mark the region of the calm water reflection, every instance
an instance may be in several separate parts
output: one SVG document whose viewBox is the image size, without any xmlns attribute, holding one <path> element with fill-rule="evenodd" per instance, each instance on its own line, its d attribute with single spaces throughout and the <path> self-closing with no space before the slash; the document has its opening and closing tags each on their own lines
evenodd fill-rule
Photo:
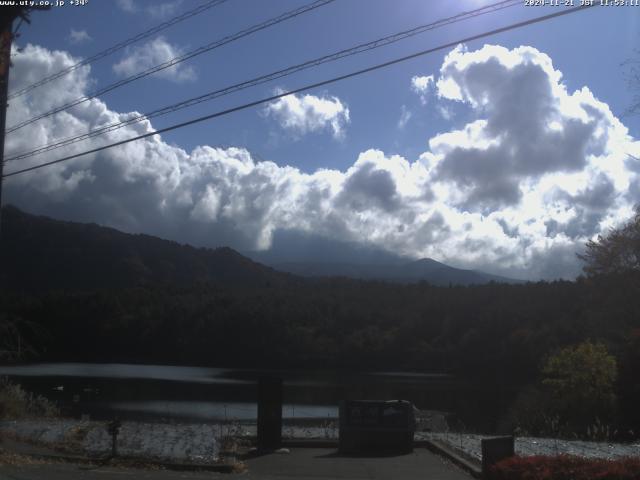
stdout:
<svg viewBox="0 0 640 480">
<path fill-rule="evenodd" d="M 337 417 L 337 403 L 343 399 L 409 399 L 422 409 L 456 411 L 458 401 L 466 395 L 464 387 L 447 375 L 404 372 L 357 372 L 270 370 L 239 370 L 218 368 L 150 365 L 58 363 L 0 367 L 0 374 L 9 376 L 30 390 L 56 401 L 64 411 L 80 410 L 97 418 L 110 418 L 117 413 L 121 418 L 157 420 L 164 419 L 176 419 L 204 421 L 233 420 L 243 422 L 256 420 L 257 379 L 265 375 L 276 375 L 284 379 L 284 401 L 283 414 L 285 418 L 299 420 Z"/>
</svg>

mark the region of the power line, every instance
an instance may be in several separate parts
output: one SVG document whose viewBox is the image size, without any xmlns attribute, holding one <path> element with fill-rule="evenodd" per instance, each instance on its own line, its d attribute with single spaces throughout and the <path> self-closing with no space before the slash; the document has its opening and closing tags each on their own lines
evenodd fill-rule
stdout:
<svg viewBox="0 0 640 480">
<path fill-rule="evenodd" d="M 108 92 L 155 73 L 174 66 L 180 63 L 242 38 L 313 10 L 333 2 L 336 0 L 316 0 L 311 3 L 295 9 L 286 12 L 278 16 L 240 31 L 234 34 L 226 36 L 220 39 L 162 63 L 149 68 L 143 71 L 111 84 L 89 95 L 78 98 L 68 103 L 31 118 L 8 128 L 5 133 L 10 133 L 15 131 L 39 120 L 68 109 L 100 96 Z"/>
<path fill-rule="evenodd" d="M 152 118 L 166 114 L 248 88 L 281 78 L 318 65 L 384 46 L 430 30 L 495 11 L 520 4 L 520 0 L 506 0 L 468 12 L 464 12 L 441 20 L 356 46 L 300 64 L 221 89 L 143 114 L 131 118 L 125 121 L 117 122 L 104 126 L 87 133 L 59 140 L 51 144 L 46 145 L 33 150 L 15 155 L 6 161 L 11 161 L 25 158 L 103 134 L 146 119 Z"/>
<path fill-rule="evenodd" d="M 586 4 L 524 21 L 511 24 L 507 26 L 485 32 L 451 42 L 405 56 L 346 74 L 318 82 L 228 109 L 200 117 L 134 137 L 107 145 L 57 159 L 52 161 L 4 174 L 2 178 L 8 177 L 35 170 L 90 154 L 95 153 L 111 148 L 188 126 L 276 100 L 287 96 L 320 87 L 384 68 L 441 50 L 453 47 L 461 43 L 466 43 L 483 38 L 541 22 L 572 13 L 590 8 L 596 4 Z"/>
<path fill-rule="evenodd" d="M 226 2 L 227 0 L 211 0 L 197 7 L 158 25 L 140 33 L 128 39 L 118 43 L 75 64 L 46 77 L 17 91 L 11 93 L 8 98 L 11 99 L 25 94 L 36 88 L 68 74 L 85 65 L 89 64 L 114 53 L 132 44 L 149 37 L 176 24 Z"/>
<path fill-rule="evenodd" d="M 521 0 L 505 0 L 484 7 L 443 19 L 352 47 L 299 64 L 220 89 L 168 106 L 149 112 L 135 116 L 124 121 L 117 122 L 103 126 L 86 133 L 62 139 L 27 152 L 23 152 L 6 159 L 7 162 L 26 158 L 98 136 L 141 121 L 174 112 L 207 101 L 291 75 L 316 66 L 385 46 L 428 31 L 475 17 L 521 4 Z"/>
</svg>

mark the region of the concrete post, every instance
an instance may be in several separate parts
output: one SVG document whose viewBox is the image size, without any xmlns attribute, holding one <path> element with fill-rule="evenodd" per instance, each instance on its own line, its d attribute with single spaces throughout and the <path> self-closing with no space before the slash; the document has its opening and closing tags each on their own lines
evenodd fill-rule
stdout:
<svg viewBox="0 0 640 480">
<path fill-rule="evenodd" d="M 269 377 L 264 377 L 259 380 L 258 385 L 258 448 L 261 450 L 272 450 L 280 448 L 281 442 L 282 420 L 283 388 L 283 383 L 281 378 Z"/>
<path fill-rule="evenodd" d="M 491 479 L 490 470 L 491 466 L 504 459 L 514 456 L 514 436 L 505 436 L 481 440 L 482 460 L 482 471 L 483 479 Z"/>
</svg>

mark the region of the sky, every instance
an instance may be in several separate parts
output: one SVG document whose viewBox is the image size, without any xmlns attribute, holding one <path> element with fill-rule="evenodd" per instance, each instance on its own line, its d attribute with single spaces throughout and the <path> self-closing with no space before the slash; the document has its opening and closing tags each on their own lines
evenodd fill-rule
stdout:
<svg viewBox="0 0 640 480">
<path fill-rule="evenodd" d="M 229 246 L 243 252 L 307 252 L 307 260 L 330 261 L 345 249 L 370 249 L 410 258 L 432 258 L 450 265 L 531 280 L 574 279 L 583 267 L 576 256 L 588 241 L 629 219 L 640 198 L 639 117 L 628 113 L 638 89 L 627 80 L 639 58 L 640 6 L 600 6 L 475 41 L 461 42 L 466 37 L 566 8 L 525 6 L 524 1 L 516 6 L 438 28 L 390 45 L 307 70 L 160 117 L 148 119 L 90 140 L 6 164 L 7 173 L 268 97 L 440 45 L 452 46 L 384 69 L 298 93 L 197 124 L 5 179 L 2 201 L 30 212 L 67 220 L 97 223 L 133 233 L 145 233 L 203 247 Z M 337 0 L 14 131 L 6 136 L 5 157 L 250 79 L 363 43 L 490 4 L 481 0 Z M 229 0 L 10 101 L 6 122 L 9 127 L 185 53 L 312 2 L 293 0 Z M 32 14 L 32 24 L 21 24 L 12 55 L 10 91 L 15 91 L 202 4 L 205 0 L 90 0 L 84 5 L 65 5 Z M 318 253 L 318 241 L 331 246 Z"/>
</svg>

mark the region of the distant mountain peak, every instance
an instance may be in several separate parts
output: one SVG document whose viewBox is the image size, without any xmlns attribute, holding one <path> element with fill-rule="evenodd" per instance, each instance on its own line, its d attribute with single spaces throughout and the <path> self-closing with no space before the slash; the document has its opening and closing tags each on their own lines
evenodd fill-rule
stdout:
<svg viewBox="0 0 640 480">
<path fill-rule="evenodd" d="M 412 263 L 427 264 L 438 264 L 443 265 L 442 263 L 437 261 L 433 259 L 428 257 L 424 257 L 416 260 Z"/>
<path fill-rule="evenodd" d="M 438 286 L 484 284 L 492 282 L 505 283 L 521 283 L 521 281 L 489 274 L 479 271 L 460 269 L 452 267 L 430 258 L 424 258 L 397 264 L 380 265 L 376 264 L 358 264 L 342 262 L 286 262 L 271 264 L 275 269 L 301 276 L 312 277 L 331 277 L 336 276 L 367 280 L 378 280 L 399 283 L 409 283 L 426 282 Z"/>
</svg>

